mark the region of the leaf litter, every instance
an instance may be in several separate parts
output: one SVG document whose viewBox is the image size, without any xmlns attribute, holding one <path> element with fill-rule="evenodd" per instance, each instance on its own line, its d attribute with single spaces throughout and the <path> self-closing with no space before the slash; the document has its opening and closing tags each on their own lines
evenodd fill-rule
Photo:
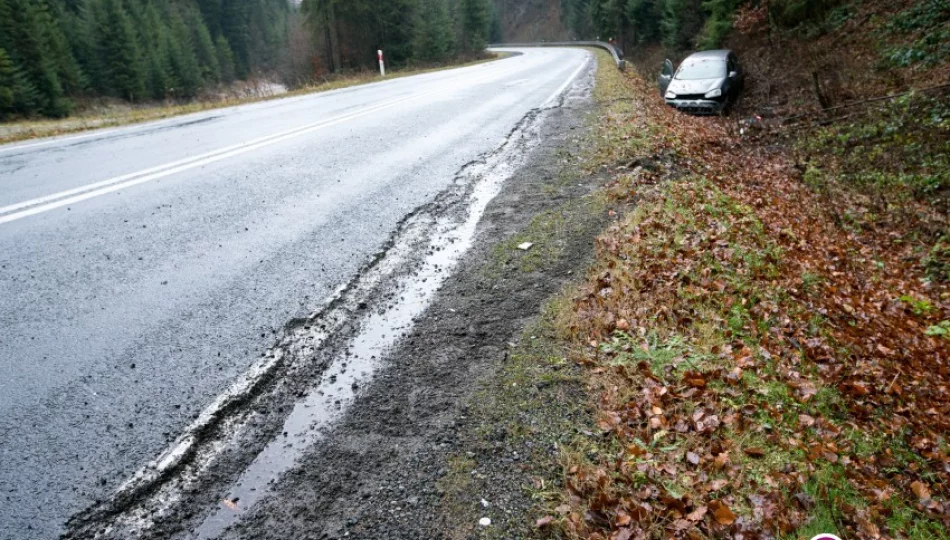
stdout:
<svg viewBox="0 0 950 540">
<path fill-rule="evenodd" d="M 595 133 L 602 139 L 597 160 L 614 177 L 606 191 L 613 201 L 635 201 L 638 208 L 604 233 L 597 242 L 597 257 L 586 282 L 576 292 L 566 324 L 574 344 L 573 360 L 587 368 L 589 387 L 598 412 L 598 433 L 588 438 L 587 447 L 563 448 L 565 494 L 535 526 L 564 537 L 620 540 L 638 538 L 800 538 L 826 531 L 853 538 L 946 538 L 950 523 L 948 437 L 950 340 L 928 329 L 950 318 L 948 284 L 929 281 L 909 246 L 893 243 L 889 235 L 842 227 L 828 201 L 810 191 L 785 148 L 736 138 L 723 120 L 685 117 L 667 109 L 651 84 L 634 75 L 609 75 L 597 98 L 607 106 Z M 902 297 L 926 299 L 927 310 L 913 309 Z"/>
</svg>

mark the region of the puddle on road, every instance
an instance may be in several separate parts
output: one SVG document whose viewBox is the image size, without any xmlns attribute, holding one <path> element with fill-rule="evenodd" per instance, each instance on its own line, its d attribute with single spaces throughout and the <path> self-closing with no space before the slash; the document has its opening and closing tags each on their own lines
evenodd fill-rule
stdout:
<svg viewBox="0 0 950 540">
<path fill-rule="evenodd" d="M 194 532 L 192 538 L 205 540 L 216 538 L 228 527 L 234 524 L 257 502 L 268 495 L 271 486 L 282 474 L 291 469 L 305 452 L 322 439 L 328 428 L 343 416 L 361 388 L 370 382 L 375 372 L 384 365 L 383 357 L 411 329 L 414 320 L 423 313 L 463 255 L 473 244 L 477 225 L 491 200 L 500 192 L 502 185 L 520 166 L 527 153 L 525 146 L 535 143 L 536 135 L 523 132 L 514 134 L 522 139 L 515 143 L 516 149 L 500 152 L 483 163 L 472 166 L 459 182 L 476 182 L 461 212 L 448 212 L 458 217 L 427 218 L 426 228 L 430 231 L 424 257 L 416 270 L 399 278 L 394 288 L 396 300 L 364 316 L 357 336 L 353 338 L 343 354 L 334 359 L 313 391 L 297 404 L 285 421 L 281 436 L 270 442 L 245 471 L 229 492 L 226 498 Z"/>
</svg>

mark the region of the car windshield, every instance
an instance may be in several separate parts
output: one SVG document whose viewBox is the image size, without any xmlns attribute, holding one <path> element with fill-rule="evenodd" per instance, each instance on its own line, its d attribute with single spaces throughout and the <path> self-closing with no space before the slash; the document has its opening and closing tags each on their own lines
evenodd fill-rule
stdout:
<svg viewBox="0 0 950 540">
<path fill-rule="evenodd" d="M 726 62 L 720 58 L 704 58 L 702 59 L 687 59 L 680 67 L 676 74 L 675 78 L 679 80 L 696 80 L 720 78 L 725 76 Z"/>
</svg>

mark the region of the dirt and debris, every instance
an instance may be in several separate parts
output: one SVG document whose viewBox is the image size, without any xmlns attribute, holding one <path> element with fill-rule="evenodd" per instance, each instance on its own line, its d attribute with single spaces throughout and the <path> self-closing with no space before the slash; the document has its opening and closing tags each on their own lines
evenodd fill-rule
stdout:
<svg viewBox="0 0 950 540">
<path fill-rule="evenodd" d="M 535 504 L 515 479 L 486 489 L 465 489 L 465 514 L 447 514 L 448 501 L 459 492 L 454 474 L 483 459 L 521 465 L 528 455 L 489 456 L 466 442 L 477 429 L 472 419 L 486 406 L 477 399 L 479 389 L 511 362 L 511 343 L 522 341 L 520 329 L 534 320 L 545 299 L 556 292 L 590 261 L 592 240 L 610 218 L 603 199 L 595 194 L 602 177 L 577 173 L 590 103 L 587 97 L 592 80 L 589 76 L 572 94 L 570 106 L 551 110 L 541 127 L 541 146 L 535 150 L 528 164 L 508 180 L 483 217 L 475 245 L 410 332 L 387 357 L 387 365 L 363 392 L 351 411 L 329 435 L 273 486 L 275 494 L 253 508 L 247 518 L 225 533 L 222 538 L 433 538 L 496 533 L 504 529 L 505 516 L 522 516 Z M 483 438 L 497 442 L 507 439 L 503 432 L 492 432 Z M 531 250 L 518 248 L 530 238 Z"/>
</svg>

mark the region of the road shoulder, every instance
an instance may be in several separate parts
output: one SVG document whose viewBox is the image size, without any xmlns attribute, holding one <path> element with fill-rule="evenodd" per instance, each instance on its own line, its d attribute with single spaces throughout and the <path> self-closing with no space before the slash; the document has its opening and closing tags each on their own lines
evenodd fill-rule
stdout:
<svg viewBox="0 0 950 540">
<path fill-rule="evenodd" d="M 239 538 L 406 538 L 469 537 L 478 527 L 477 520 L 490 515 L 496 532 L 507 519 L 515 530 L 524 523 L 523 513 L 534 505 L 531 491 L 521 489 L 522 481 L 530 478 L 535 465 L 547 467 L 557 464 L 551 448 L 519 436 L 514 425 L 504 424 L 488 429 L 496 420 L 487 414 L 517 415 L 528 410 L 547 431 L 584 423 L 587 414 L 571 366 L 530 364 L 528 351 L 546 342 L 530 337 L 545 328 L 542 306 L 585 268 L 591 259 L 593 239 L 607 223 L 609 210 L 599 191 L 600 176 L 582 171 L 589 144 L 587 128 L 594 111 L 589 99 L 575 97 L 549 113 L 541 129 L 541 143 L 525 166 L 508 180 L 483 217 L 475 246 L 426 312 L 389 358 L 389 367 L 380 374 L 330 437 L 278 483 L 276 495 L 260 505 L 244 522 L 225 536 Z M 501 391 L 522 380 L 527 394 L 508 395 Z"/>
</svg>

